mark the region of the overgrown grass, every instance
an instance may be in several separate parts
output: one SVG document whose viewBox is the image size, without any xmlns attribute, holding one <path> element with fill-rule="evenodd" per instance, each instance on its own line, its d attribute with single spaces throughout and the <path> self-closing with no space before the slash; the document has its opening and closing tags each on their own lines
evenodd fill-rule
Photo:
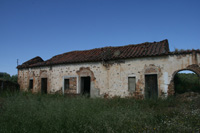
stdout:
<svg viewBox="0 0 200 133">
<path fill-rule="evenodd" d="M 200 105 L 197 101 L 185 102 L 181 102 L 172 97 L 167 99 L 149 100 L 121 99 L 122 98 L 106 99 L 102 99 L 96 98 L 94 99 L 82 97 L 70 98 L 58 95 L 45 95 L 25 93 L 15 92 L 17 93 L 7 93 L 1 94 L 0 101 L 0 133 L 9 132 L 47 132 L 92 132 L 131 132 L 163 132 L 200 132 Z M 200 102 L 200 99 L 196 100 Z"/>
</svg>

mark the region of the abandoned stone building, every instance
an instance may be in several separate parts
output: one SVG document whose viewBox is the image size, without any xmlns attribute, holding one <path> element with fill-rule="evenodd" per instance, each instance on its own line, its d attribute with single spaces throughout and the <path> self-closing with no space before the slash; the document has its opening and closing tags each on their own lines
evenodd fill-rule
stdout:
<svg viewBox="0 0 200 133">
<path fill-rule="evenodd" d="M 146 98 L 151 97 L 160 97 L 174 94 L 174 75 L 181 70 L 190 70 L 194 72 L 200 77 L 200 50 L 186 50 L 170 52 L 168 42 L 168 40 L 164 40 L 159 42 L 148 42 L 140 44 L 115 47 L 106 47 L 93 49 L 89 50 L 68 52 L 63 54 L 57 55 L 48 60 L 45 61 L 38 56 L 18 66 L 18 82 L 20 86 L 20 89 L 25 91 L 29 90 L 33 92 L 53 93 L 60 92 L 64 94 L 88 94 L 92 97 L 111 97 L 115 96 L 126 97 Z"/>
</svg>

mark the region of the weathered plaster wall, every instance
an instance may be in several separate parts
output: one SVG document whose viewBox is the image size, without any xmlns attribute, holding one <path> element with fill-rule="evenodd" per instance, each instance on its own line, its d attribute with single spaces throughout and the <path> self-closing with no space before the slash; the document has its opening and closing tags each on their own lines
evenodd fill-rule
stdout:
<svg viewBox="0 0 200 133">
<path fill-rule="evenodd" d="M 39 69 L 38 68 L 26 69 L 18 70 L 18 82 L 20 86 L 20 89 L 23 90 L 27 91 L 29 88 L 29 80 L 32 79 L 33 79 L 33 89 L 30 91 L 35 92 L 40 92 L 41 90 L 41 78 L 45 78 L 50 77 L 51 73 L 49 73 L 48 69 L 49 69 L 48 67 L 44 67 Z M 49 79 L 48 82 L 48 91 L 49 93 L 49 89 L 51 86 L 50 87 L 51 83 L 51 79 Z"/>
<path fill-rule="evenodd" d="M 77 92 L 77 78 L 75 77 L 66 77 L 63 79 L 69 79 L 69 89 L 65 89 L 64 92 L 64 93 L 71 94 L 76 94 Z M 65 82 L 64 80 L 63 83 Z M 64 86 L 64 85 L 63 84 L 63 86 Z"/>
<path fill-rule="evenodd" d="M 182 70 L 190 70 L 194 72 L 200 77 L 200 63 L 198 66 L 199 57 L 200 57 L 198 53 L 195 56 L 195 54 L 179 55 L 174 55 L 170 56 L 170 59 L 174 61 L 168 62 L 170 63 L 169 66 L 170 69 L 168 70 L 170 75 L 170 77 L 168 78 L 170 78 L 169 82 L 170 82 L 168 86 L 168 95 L 173 95 L 174 93 L 174 81 L 173 81 L 175 74 Z"/>
<path fill-rule="evenodd" d="M 46 76 L 48 79 L 48 93 L 53 93 L 59 91 L 61 91 L 63 87 L 63 77 L 66 76 L 76 77 L 78 76 L 91 76 L 89 73 L 89 75 L 85 75 L 82 72 L 82 70 L 78 75 L 78 73 L 80 70 L 80 68 L 88 68 L 93 72 L 94 76 L 93 80 L 91 84 L 93 87 L 94 88 L 90 90 L 95 92 L 92 93 L 96 93 L 96 92 L 97 89 L 100 94 L 99 89 L 102 88 L 100 92 L 105 93 L 106 73 L 105 69 L 107 69 L 100 63 L 82 63 L 81 65 L 79 64 L 63 65 L 59 65 L 51 67 L 46 67 L 34 68 L 19 70 L 18 73 L 18 81 L 20 85 L 21 90 L 27 90 L 29 86 L 29 79 L 32 78 L 33 78 L 33 92 L 40 92 L 41 88 L 41 76 L 45 78 Z M 45 71 L 45 76 L 42 76 L 42 75 Z M 79 92 L 80 92 L 80 90 L 76 91 Z M 80 77 L 78 80 L 80 81 Z M 86 74 L 87 74 L 87 72 L 85 73 Z"/>
<path fill-rule="evenodd" d="M 199 65 L 200 67 L 200 53 L 198 53 L 197 56 L 197 61 L 199 62 L 197 62 Z"/>
<path fill-rule="evenodd" d="M 152 74 L 157 74 L 158 80 L 158 90 L 159 96 L 165 96 L 174 92 L 172 91 L 169 93 L 169 85 L 173 77 L 174 72 L 180 70 L 187 68 L 190 65 L 197 63 L 200 65 L 200 53 L 195 58 L 193 54 L 183 55 L 174 55 L 155 57 L 139 58 L 122 60 L 118 61 L 111 61 L 104 63 L 99 62 L 95 63 L 87 63 L 75 64 L 59 65 L 48 67 L 33 68 L 27 69 L 23 69 L 18 71 L 18 77 L 19 77 L 18 81 L 20 85 L 21 90 L 26 90 L 29 86 L 29 79 L 33 77 L 33 92 L 40 92 L 41 88 L 41 77 L 48 77 L 48 93 L 53 93 L 62 90 L 63 84 L 63 77 L 66 76 L 78 77 L 76 82 L 78 82 L 77 89 L 76 93 L 79 93 L 80 77 L 83 76 L 91 76 L 91 96 L 100 96 L 104 97 L 109 96 L 109 97 L 118 96 L 125 97 L 130 96 L 134 96 L 138 98 L 143 98 L 144 94 L 145 84 L 145 75 Z M 128 76 L 132 76 L 136 77 L 136 90 L 133 94 L 128 91 Z"/>
</svg>

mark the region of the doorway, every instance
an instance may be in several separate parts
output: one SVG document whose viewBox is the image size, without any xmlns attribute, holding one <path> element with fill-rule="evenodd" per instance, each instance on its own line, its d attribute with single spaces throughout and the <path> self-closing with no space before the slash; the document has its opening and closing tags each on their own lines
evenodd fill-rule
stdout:
<svg viewBox="0 0 200 133">
<path fill-rule="evenodd" d="M 154 75 L 145 75 L 145 98 L 158 98 L 158 89 L 157 78 L 157 74 L 152 74 Z"/>
<path fill-rule="evenodd" d="M 43 94 L 47 94 L 47 78 L 42 78 L 41 81 L 41 93 Z"/>
<path fill-rule="evenodd" d="M 30 79 L 29 82 L 29 90 L 33 89 L 33 79 Z"/>
<path fill-rule="evenodd" d="M 83 95 L 87 95 L 90 96 L 90 91 L 91 83 L 91 79 L 88 75 L 88 77 L 81 77 L 81 92 Z"/>
</svg>

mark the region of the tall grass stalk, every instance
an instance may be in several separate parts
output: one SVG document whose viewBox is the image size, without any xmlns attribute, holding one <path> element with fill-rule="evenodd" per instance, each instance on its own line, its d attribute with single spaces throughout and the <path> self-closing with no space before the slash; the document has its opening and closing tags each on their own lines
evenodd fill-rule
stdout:
<svg viewBox="0 0 200 133">
<path fill-rule="evenodd" d="M 71 132 L 69 133 L 78 132 L 112 132 L 155 132 L 153 131 L 162 132 L 189 132 L 193 131 L 198 132 L 200 127 L 200 109 L 195 102 L 182 102 L 178 101 L 174 98 L 151 100 L 137 100 L 130 98 L 121 98 L 105 99 L 95 98 L 95 99 L 83 97 L 70 98 L 59 95 L 45 95 L 16 92 L 14 93 L 5 93 L 0 95 L 0 133 L 9 132 L 36 132 L 40 133 L 49 132 Z"/>
</svg>

